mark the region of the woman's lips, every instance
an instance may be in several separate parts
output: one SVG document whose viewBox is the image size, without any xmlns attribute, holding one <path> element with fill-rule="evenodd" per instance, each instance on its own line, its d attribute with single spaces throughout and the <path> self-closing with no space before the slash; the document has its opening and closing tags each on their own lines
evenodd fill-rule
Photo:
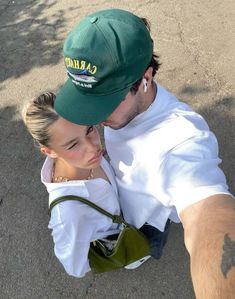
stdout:
<svg viewBox="0 0 235 299">
<path fill-rule="evenodd" d="M 99 160 L 102 155 L 102 150 L 99 150 L 88 162 L 89 164 L 90 162 L 90 164 L 95 162 Z"/>
</svg>

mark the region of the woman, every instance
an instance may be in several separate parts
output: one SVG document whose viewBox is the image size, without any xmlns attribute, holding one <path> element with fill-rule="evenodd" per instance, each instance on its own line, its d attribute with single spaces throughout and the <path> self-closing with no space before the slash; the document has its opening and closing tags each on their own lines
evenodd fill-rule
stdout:
<svg viewBox="0 0 235 299">
<path fill-rule="evenodd" d="M 26 105 L 23 111 L 23 117 L 25 125 L 34 139 L 38 144 L 42 153 L 47 156 L 41 171 L 41 178 L 42 182 L 46 187 L 49 194 L 49 204 L 54 200 L 59 197 L 67 195 L 74 195 L 83 197 L 91 201 L 112 214 L 120 214 L 120 210 L 116 185 L 114 175 L 111 168 L 108 163 L 103 157 L 100 137 L 97 129 L 93 126 L 83 126 L 74 124 L 64 119 L 57 114 L 53 108 L 55 99 L 54 93 L 45 93 L 31 101 Z M 104 238 L 108 236 L 119 232 L 118 224 L 113 223 L 111 218 L 107 217 L 90 207 L 78 201 L 73 201 L 69 200 L 64 202 L 59 203 L 52 209 L 49 227 L 52 231 L 55 254 L 62 264 L 68 274 L 78 277 L 83 277 L 90 269 L 88 258 L 88 254 L 91 241 Z"/>
</svg>

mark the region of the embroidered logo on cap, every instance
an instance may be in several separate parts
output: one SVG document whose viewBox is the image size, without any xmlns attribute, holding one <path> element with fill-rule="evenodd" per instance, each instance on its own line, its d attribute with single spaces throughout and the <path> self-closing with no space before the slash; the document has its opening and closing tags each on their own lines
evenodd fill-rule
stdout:
<svg viewBox="0 0 235 299">
<path fill-rule="evenodd" d="M 70 57 L 65 57 L 65 62 L 66 68 L 69 68 L 68 73 L 69 76 L 72 80 L 74 84 L 78 85 L 83 87 L 92 88 L 92 84 L 90 83 L 94 83 L 98 81 L 94 75 L 97 71 L 97 66 L 91 63 L 84 60 L 71 59 Z M 75 69 L 76 70 L 76 74 L 71 73 L 71 69 Z"/>
<path fill-rule="evenodd" d="M 87 70 L 82 71 L 81 73 L 77 74 L 72 74 L 72 73 L 68 71 L 68 75 L 70 76 L 73 81 L 85 82 L 92 83 L 97 82 L 97 79 L 93 76 L 91 76 Z"/>
</svg>

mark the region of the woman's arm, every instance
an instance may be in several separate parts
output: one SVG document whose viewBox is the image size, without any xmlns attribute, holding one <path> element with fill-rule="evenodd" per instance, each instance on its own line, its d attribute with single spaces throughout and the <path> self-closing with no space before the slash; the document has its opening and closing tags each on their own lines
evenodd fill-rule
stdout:
<svg viewBox="0 0 235 299">
<path fill-rule="evenodd" d="M 51 214 L 51 219 L 49 224 L 49 228 L 52 229 L 52 235 L 54 243 L 54 251 L 56 256 L 62 264 L 64 268 L 68 274 L 77 277 L 83 277 L 90 269 L 88 258 L 88 254 L 90 246 L 90 241 L 92 237 L 92 226 L 87 225 L 86 221 L 83 217 L 79 217 L 79 212 L 81 213 L 83 207 L 74 202 L 63 202 L 54 207 Z"/>
</svg>

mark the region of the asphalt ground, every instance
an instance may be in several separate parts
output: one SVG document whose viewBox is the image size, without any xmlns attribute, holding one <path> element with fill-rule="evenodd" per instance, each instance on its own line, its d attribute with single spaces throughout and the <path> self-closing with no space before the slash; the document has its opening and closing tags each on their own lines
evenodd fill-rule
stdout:
<svg viewBox="0 0 235 299">
<path fill-rule="evenodd" d="M 108 298 L 142 298 L 189 299 L 194 298 L 189 269 L 189 258 L 183 243 L 182 225 L 173 225 L 162 259 L 158 261 L 151 259 L 140 268 L 130 271 L 124 269 L 98 275 L 88 274 L 85 278 L 77 279 L 68 276 L 54 256 L 52 239 L 47 228 L 49 218 L 47 214 L 47 193 L 40 181 L 40 169 L 44 159 L 35 146 L 24 127 L 19 113 L 22 103 L 42 92 L 50 90 L 56 92 L 66 77 L 62 56 L 63 41 L 67 34 L 82 17 L 96 10 L 115 7 L 129 10 L 150 20 L 152 33 L 155 43 L 155 51 L 160 57 L 162 65 L 156 79 L 159 83 L 167 88 L 205 117 L 217 136 L 220 148 L 221 166 L 226 174 L 231 191 L 235 194 L 234 170 L 235 162 L 234 139 L 235 93 L 234 87 L 235 75 L 235 57 L 234 53 L 235 39 L 235 2 L 231 0 L 189 1 L 185 0 L 125 1 L 88 1 L 64 0 L 58 1 L 0 0 L 0 149 L 0 299 L 17 299 Z"/>
</svg>

